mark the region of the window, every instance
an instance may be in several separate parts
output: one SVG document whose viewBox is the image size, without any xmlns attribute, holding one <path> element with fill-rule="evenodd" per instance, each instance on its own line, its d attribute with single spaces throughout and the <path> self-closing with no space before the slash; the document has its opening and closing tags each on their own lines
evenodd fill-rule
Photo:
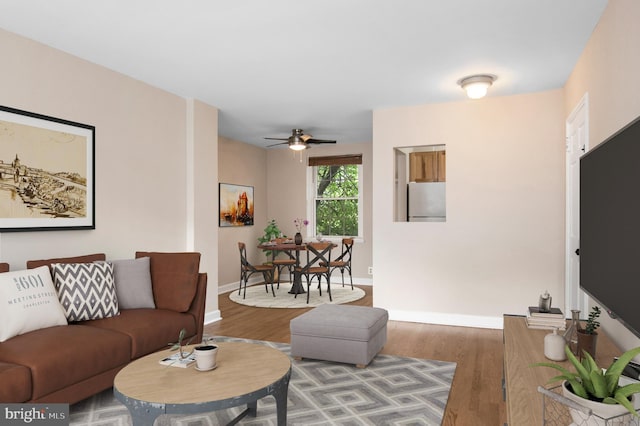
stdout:
<svg viewBox="0 0 640 426">
<path fill-rule="evenodd" d="M 319 157 L 309 157 L 309 203 L 308 207 L 310 220 L 309 228 L 312 235 L 321 235 L 326 237 L 361 236 L 362 232 L 362 160 L 361 155 L 351 155 L 347 156 Z"/>
</svg>

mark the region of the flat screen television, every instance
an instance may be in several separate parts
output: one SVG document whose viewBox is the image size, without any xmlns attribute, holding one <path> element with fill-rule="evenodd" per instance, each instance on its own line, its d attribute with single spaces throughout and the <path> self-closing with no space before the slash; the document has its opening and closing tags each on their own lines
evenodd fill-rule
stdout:
<svg viewBox="0 0 640 426">
<path fill-rule="evenodd" d="M 640 116 L 632 122 L 580 158 L 580 287 L 607 310 L 612 317 L 617 319 L 640 338 Z"/>
</svg>

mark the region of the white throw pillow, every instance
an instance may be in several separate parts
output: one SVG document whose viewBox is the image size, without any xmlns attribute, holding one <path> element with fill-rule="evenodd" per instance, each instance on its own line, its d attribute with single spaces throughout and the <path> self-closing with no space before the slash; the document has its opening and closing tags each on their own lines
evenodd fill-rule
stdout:
<svg viewBox="0 0 640 426">
<path fill-rule="evenodd" d="M 47 265 L 38 268 L 4 273 L 0 273 L 0 343 L 12 337 L 38 329 L 67 324 L 64 311 L 59 301 Z"/>
<path fill-rule="evenodd" d="M 119 311 L 113 276 L 113 266 L 107 262 L 99 263 L 55 263 L 51 265 L 53 273 L 53 280 L 61 304 L 64 309 L 66 317 L 69 322 L 99 319 L 118 315 Z"/>
<path fill-rule="evenodd" d="M 109 261 L 113 264 L 115 284 L 119 307 L 121 309 L 151 308 L 155 308 L 150 269 L 150 257 L 142 257 L 135 259 L 126 259 Z"/>
</svg>

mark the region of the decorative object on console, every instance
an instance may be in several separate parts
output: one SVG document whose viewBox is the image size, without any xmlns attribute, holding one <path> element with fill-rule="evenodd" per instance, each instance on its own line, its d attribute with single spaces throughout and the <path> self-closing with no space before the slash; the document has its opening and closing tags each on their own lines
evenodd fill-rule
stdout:
<svg viewBox="0 0 640 426">
<path fill-rule="evenodd" d="M 616 360 L 606 369 L 597 366 L 592 356 L 585 352 L 585 360 L 581 363 L 576 357 L 568 345 L 565 345 L 565 354 L 577 372 L 572 372 L 560 365 L 549 363 L 537 363 L 533 366 L 549 367 L 558 370 L 561 374 L 553 378 L 549 382 L 563 381 L 563 392 L 570 393 L 578 397 L 575 401 L 579 404 L 585 406 L 591 402 L 596 402 L 591 409 L 597 417 L 589 417 L 577 410 L 570 409 L 573 420 L 576 424 L 605 425 L 606 419 L 623 414 L 627 411 L 634 416 L 639 417 L 633 405 L 634 394 L 640 393 L 640 383 L 636 382 L 620 386 L 621 375 L 625 367 L 635 356 L 640 355 L 640 347 L 627 351 Z M 614 414 L 608 412 L 602 413 L 599 408 L 609 409 L 613 404 L 620 404 L 622 410 Z M 623 421 L 617 417 L 615 421 Z"/>
<path fill-rule="evenodd" d="M 27 333 L 36 330 L 61 325 L 67 325 L 65 314 L 59 300 L 47 266 L 43 266 L 33 269 L 19 271 L 0 273 L 0 319 L 0 342 L 3 342 L 15 336 Z"/>
<path fill-rule="evenodd" d="M 578 330 L 577 339 L 577 348 L 579 359 L 583 358 L 584 351 L 588 352 L 594 359 L 596 355 L 596 347 L 598 334 L 596 331 L 600 324 L 597 320 L 601 313 L 601 309 L 597 306 L 594 305 L 589 315 L 584 329 Z"/>
<path fill-rule="evenodd" d="M 546 313 L 550 312 L 552 299 L 549 293 L 545 289 L 545 293 L 540 295 L 538 307 L 540 313 Z"/>
<path fill-rule="evenodd" d="M 564 350 L 566 343 L 565 338 L 557 333 L 557 328 L 554 328 L 552 333 L 547 334 L 544 339 L 544 353 L 545 357 L 554 361 L 562 361 L 566 360 L 566 356 Z"/>
<path fill-rule="evenodd" d="M 2 137 L 3 145 L 11 148 L 10 152 L 15 154 L 14 158 L 0 158 L 3 164 L 2 173 L 11 179 L 3 179 L 4 188 L 15 196 L 3 198 L 1 204 L 0 231 L 26 231 L 95 229 L 95 187 L 94 170 L 95 126 L 88 125 L 7 107 L 0 106 L 0 122 L 3 128 Z"/>
<path fill-rule="evenodd" d="M 566 329 L 566 322 L 562 311 L 558 308 L 549 307 L 548 312 L 542 312 L 539 306 L 530 306 L 527 311 L 526 323 L 529 328 L 544 329 Z"/>
<path fill-rule="evenodd" d="M 100 319 L 118 315 L 119 309 L 113 276 L 113 266 L 107 262 L 99 263 L 52 263 L 53 280 L 60 301 L 65 311 L 65 315 L 70 322 Z"/>
<path fill-rule="evenodd" d="M 569 327 L 564 334 L 565 339 L 570 348 L 571 352 L 575 355 L 578 355 L 578 332 L 581 328 L 580 319 L 580 310 L 574 309 L 571 310 L 572 314 L 571 323 Z"/>
</svg>

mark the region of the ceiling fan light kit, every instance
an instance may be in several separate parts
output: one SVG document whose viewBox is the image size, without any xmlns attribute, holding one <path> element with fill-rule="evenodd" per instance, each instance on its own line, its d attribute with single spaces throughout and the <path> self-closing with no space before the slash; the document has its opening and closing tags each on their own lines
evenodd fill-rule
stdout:
<svg viewBox="0 0 640 426">
<path fill-rule="evenodd" d="M 311 135 L 305 134 L 302 129 L 292 129 L 292 135 L 287 138 L 279 138 L 265 137 L 265 139 L 270 140 L 281 140 L 286 142 L 276 143 L 278 144 L 269 145 L 268 147 L 287 144 L 289 148 L 295 151 L 300 151 L 305 149 L 309 147 L 308 144 L 325 144 L 329 143 L 334 144 L 337 142 L 334 140 L 314 139 Z"/>
<path fill-rule="evenodd" d="M 299 151 L 303 150 L 307 148 L 306 144 L 302 141 L 294 141 L 288 144 L 290 149 L 295 151 Z"/>
<path fill-rule="evenodd" d="M 466 91 L 467 95 L 470 99 L 479 99 L 483 97 L 487 94 L 488 89 L 497 78 L 495 75 L 487 74 L 482 74 L 480 75 L 474 75 L 465 77 L 461 79 L 457 82 L 461 87 L 462 89 Z"/>
</svg>

